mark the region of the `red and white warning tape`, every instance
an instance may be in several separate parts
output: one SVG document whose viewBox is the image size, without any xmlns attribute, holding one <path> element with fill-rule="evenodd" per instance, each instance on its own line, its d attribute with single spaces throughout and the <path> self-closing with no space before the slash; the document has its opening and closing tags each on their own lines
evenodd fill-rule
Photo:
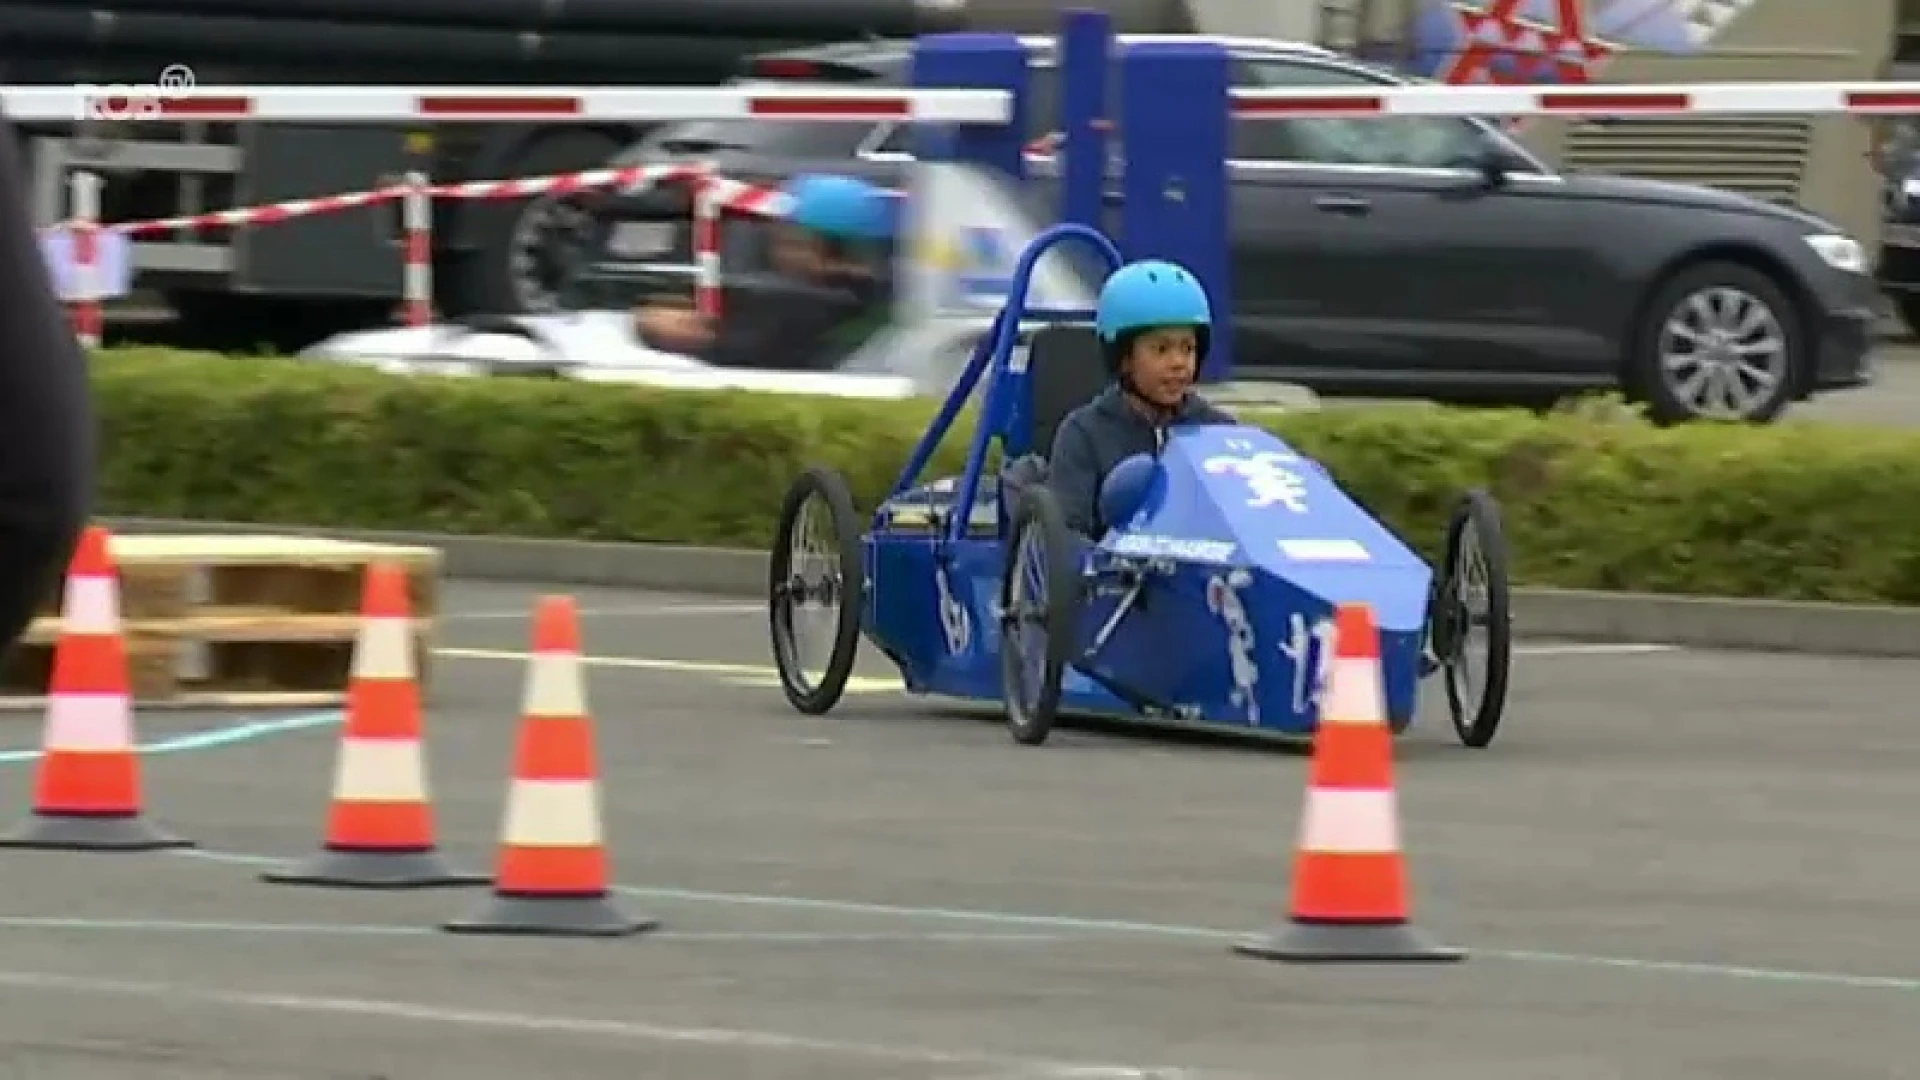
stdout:
<svg viewBox="0 0 1920 1080">
<path fill-rule="evenodd" d="M 400 201 L 402 205 L 402 245 L 404 264 L 402 315 L 405 325 L 426 325 L 432 321 L 432 202 L 436 199 L 479 201 L 515 199 L 617 188 L 635 190 L 669 184 L 689 184 L 693 193 L 693 255 L 696 268 L 695 302 L 698 309 L 717 318 L 721 310 L 720 222 L 728 215 L 767 217 L 785 214 L 783 193 L 715 175 L 701 165 L 675 164 L 609 168 L 532 178 L 433 184 L 422 174 L 411 174 L 401 182 L 371 190 L 138 222 L 98 223 L 101 179 L 93 173 L 74 172 L 70 179 L 74 267 L 78 281 L 69 305 L 75 333 L 87 347 L 98 346 L 104 321 L 97 280 L 100 232 L 139 237 L 193 230 L 256 226 Z"/>
</svg>

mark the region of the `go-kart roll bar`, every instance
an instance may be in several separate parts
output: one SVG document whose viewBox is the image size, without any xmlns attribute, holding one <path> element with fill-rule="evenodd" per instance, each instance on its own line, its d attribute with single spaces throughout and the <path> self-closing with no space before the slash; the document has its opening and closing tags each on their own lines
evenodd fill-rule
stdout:
<svg viewBox="0 0 1920 1080">
<path fill-rule="evenodd" d="M 1101 279 L 1121 267 L 1124 258 L 1110 239 L 1096 229 L 1072 223 L 1052 226 L 1032 239 L 1017 261 L 1005 302 L 894 485 L 889 498 L 896 497 L 918 485 L 920 477 L 975 390 L 983 374 L 991 371 L 983 414 L 974 431 L 956 499 L 946 523 L 944 540 L 955 543 L 966 535 L 990 445 L 997 438 L 1012 457 L 1029 449 L 1013 428 L 1026 395 L 1021 392 L 1027 369 L 1015 369 L 1010 360 L 1022 324 L 1033 319 L 1050 323 L 1092 321 L 1093 311 L 1028 308 L 1027 297 L 1039 262 L 1053 247 L 1067 240 L 1081 240 L 1104 260 L 1106 267 Z"/>
</svg>

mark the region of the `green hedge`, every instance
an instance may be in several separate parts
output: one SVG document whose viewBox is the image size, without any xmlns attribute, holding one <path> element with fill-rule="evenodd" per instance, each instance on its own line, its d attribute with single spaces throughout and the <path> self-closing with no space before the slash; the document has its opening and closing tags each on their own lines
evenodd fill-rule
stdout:
<svg viewBox="0 0 1920 1080">
<path fill-rule="evenodd" d="M 866 508 L 886 490 L 932 410 L 929 405 L 731 394 L 697 394 L 524 380 L 421 380 L 277 360 L 240 360 L 146 349 L 104 352 L 94 362 L 105 437 L 101 503 L 103 512 L 266 522 L 759 547 L 769 542 L 782 490 L 799 467 L 817 461 L 845 471 Z M 1323 462 L 1364 502 L 1430 555 L 1460 489 L 1488 486 L 1504 505 L 1520 581 L 1568 587 L 1861 602 L 1920 603 L 1920 432 L 1809 426 L 1655 429 L 1621 415 L 1469 411 L 1414 405 L 1296 414 L 1272 419 L 1274 429 Z"/>
</svg>

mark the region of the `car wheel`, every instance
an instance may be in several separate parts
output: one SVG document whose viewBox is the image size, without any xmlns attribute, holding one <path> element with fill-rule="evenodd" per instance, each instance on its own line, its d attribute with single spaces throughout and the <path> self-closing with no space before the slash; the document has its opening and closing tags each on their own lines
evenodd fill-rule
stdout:
<svg viewBox="0 0 1920 1080">
<path fill-rule="evenodd" d="M 1714 262 L 1687 268 L 1666 281 L 1653 297 L 1639 332 L 1633 359 L 1632 390 L 1645 399 L 1655 422 L 1674 423 L 1704 419 L 1764 423 L 1775 419 L 1793 399 L 1809 361 L 1799 316 L 1786 292 L 1765 274 L 1741 264 Z"/>
<path fill-rule="evenodd" d="M 804 471 L 790 487 L 781 507 L 770 563 L 768 610 L 772 650 L 785 697 L 797 711 L 810 715 L 823 715 L 841 699 L 857 658 L 865 584 L 861 531 L 847 480 L 836 470 L 817 467 Z"/>
<path fill-rule="evenodd" d="M 577 246 L 591 217 L 579 195 L 548 195 L 515 201 L 473 205 L 471 230 L 475 249 L 452 265 L 445 307 L 452 314 L 531 314 L 557 310 L 572 272 Z M 566 173 L 599 167 L 618 152 L 620 145 L 607 135 L 592 131 L 564 131 L 542 138 L 512 163 L 511 172 L 517 177 L 528 178 Z"/>
</svg>

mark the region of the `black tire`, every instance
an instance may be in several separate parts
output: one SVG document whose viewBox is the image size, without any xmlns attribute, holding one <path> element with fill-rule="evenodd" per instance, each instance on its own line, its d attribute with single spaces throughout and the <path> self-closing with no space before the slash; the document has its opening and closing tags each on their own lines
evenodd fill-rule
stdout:
<svg viewBox="0 0 1920 1080">
<path fill-rule="evenodd" d="M 1492 743 L 1502 720 L 1508 694 L 1512 651 L 1511 591 L 1509 577 L 1509 552 L 1497 504 L 1488 493 L 1474 489 L 1462 498 L 1449 523 L 1443 563 L 1430 617 L 1433 621 L 1432 642 L 1445 684 L 1452 724 L 1462 745 L 1481 750 Z M 1479 678 L 1483 689 L 1472 715 L 1468 715 L 1462 664 L 1467 629 L 1472 618 L 1459 594 L 1465 539 L 1471 532 L 1485 569 L 1487 655 Z"/>
<path fill-rule="evenodd" d="M 1022 745 L 1040 745 L 1048 739 L 1055 722 L 1061 694 L 1061 686 L 1073 642 L 1079 594 L 1079 552 L 1051 490 L 1034 486 L 1021 492 L 1015 502 L 1014 514 L 1006 545 L 1000 591 L 1002 694 L 1008 731 Z M 1046 594 L 1034 610 L 1015 610 L 1014 586 L 1025 565 L 1021 555 L 1030 540 L 1037 549 L 1046 577 Z M 1046 635 L 1034 685 L 1029 685 L 1025 649 L 1017 647 L 1027 638 L 1026 628 L 1037 628 Z"/>
<path fill-rule="evenodd" d="M 1709 262 L 1689 267 L 1663 281 L 1648 303 L 1640 326 L 1634 329 L 1627 386 L 1632 395 L 1647 402 L 1649 418 L 1660 424 L 1675 424 L 1701 419 L 1702 414 L 1680 396 L 1664 371 L 1660 355 L 1662 330 L 1676 311 L 1692 297 L 1712 288 L 1735 288 L 1765 306 L 1774 319 L 1785 342 L 1786 361 L 1782 375 L 1768 393 L 1732 419 L 1753 423 L 1772 422 L 1793 402 L 1809 377 L 1813 360 L 1798 308 L 1785 290 L 1768 275 L 1739 263 Z"/>
<path fill-rule="evenodd" d="M 444 308 L 449 315 L 490 314 L 531 314 L 551 310 L 563 289 L 573 252 L 560 232 L 538 238 L 529 247 L 523 234 L 548 219 L 569 217 L 580 208 L 578 196 L 540 196 L 515 201 L 470 204 L 466 231 L 474 247 L 450 264 Z M 509 175 L 528 178 L 601 167 L 623 147 L 609 133 L 578 129 L 548 133 L 527 147 L 508 167 Z"/>
<path fill-rule="evenodd" d="M 773 653 L 784 694 L 791 705 L 802 714 L 821 715 L 832 709 L 841 699 L 856 660 L 861 631 L 861 611 L 866 592 L 861 531 L 848 484 L 840 472 L 816 466 L 803 472 L 790 487 L 782 503 L 771 557 L 768 596 L 769 629 Z M 792 619 L 796 594 L 814 588 L 831 591 L 838 603 L 833 644 L 818 684 L 809 682 L 797 654 Z M 816 499 L 826 504 L 835 541 L 837 565 L 832 580 L 812 583 L 796 580 L 792 563 L 794 534 L 802 509 Z"/>
</svg>

